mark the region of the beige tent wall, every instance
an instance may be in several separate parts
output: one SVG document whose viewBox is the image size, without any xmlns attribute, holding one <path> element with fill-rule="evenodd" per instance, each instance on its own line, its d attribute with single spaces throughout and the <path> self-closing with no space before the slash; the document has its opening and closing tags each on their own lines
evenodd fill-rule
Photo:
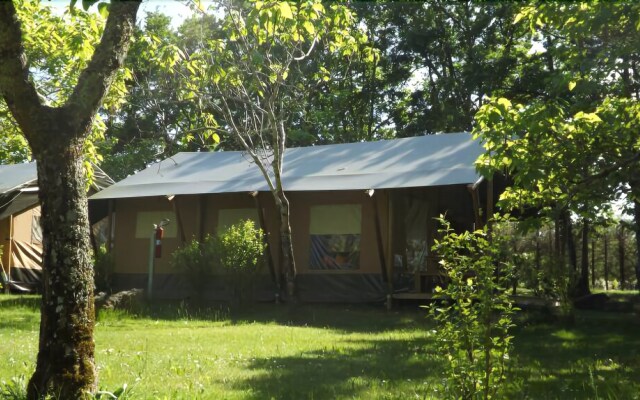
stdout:
<svg viewBox="0 0 640 400">
<path fill-rule="evenodd" d="M 377 248 L 375 222 L 375 213 L 373 200 L 363 191 L 328 191 L 326 192 L 296 192 L 288 194 L 291 205 L 291 216 L 294 251 L 298 274 L 377 274 L 382 272 Z M 356 204 L 361 205 L 361 221 L 360 260 L 359 269 L 351 271 L 329 270 L 310 270 L 310 210 L 312 206 L 325 205 L 339 205 L 341 204 Z M 387 200 L 388 196 L 382 190 L 375 193 L 379 216 L 385 257 L 388 253 L 387 236 L 388 223 Z"/>
<path fill-rule="evenodd" d="M 162 257 L 156 260 L 155 269 L 158 273 L 169 271 L 169 256 L 179 245 L 178 232 L 178 226 L 172 205 L 165 196 L 133 199 L 117 200 L 115 207 L 115 220 L 113 249 L 115 257 L 115 264 L 114 273 L 147 273 L 150 241 L 150 236 L 153 229 L 150 223 L 145 223 L 141 217 L 145 213 L 155 213 L 160 219 L 166 217 L 170 219 L 171 227 L 166 229 L 167 233 L 163 241 L 163 250 Z M 140 229 L 148 231 L 148 237 L 141 237 Z"/>
<path fill-rule="evenodd" d="M 149 252 L 149 238 L 141 236 L 138 231 L 142 213 L 158 215 L 159 219 L 167 217 L 171 220 L 169 225 L 165 229 L 165 236 L 163 240 L 162 258 L 156 259 L 154 271 L 160 274 L 177 272 L 170 266 L 171 255 L 182 243 L 180 230 L 182 230 L 186 241 L 212 234 L 217 230 L 219 210 L 223 209 L 246 208 L 255 209 L 255 203 L 252 197 L 247 194 L 217 194 L 215 195 L 200 195 L 176 196 L 170 201 L 165 197 L 153 197 L 116 200 L 115 237 L 114 242 L 115 266 L 114 273 L 147 273 Z M 266 222 L 269 230 L 273 231 L 278 225 L 271 211 L 273 202 L 266 196 L 260 201 L 266 204 L 262 207 L 268 208 L 266 215 Z M 147 223 L 149 237 L 153 228 Z M 272 245 L 272 251 L 278 248 Z"/>
<path fill-rule="evenodd" d="M 28 210 L 20 214 L 14 215 L 13 220 L 13 240 L 26 242 L 32 244 L 32 227 L 34 212 L 36 212 L 39 216 L 39 207 Z"/>
<path fill-rule="evenodd" d="M 34 236 L 33 228 L 39 229 L 38 225 L 34 225 L 34 216 L 40 216 L 40 207 L 38 206 L 0 221 L 0 236 L 3 247 L 2 262 L 3 267 L 8 276 L 22 286 L 36 291 L 41 278 L 42 246 L 40 235 Z"/>
</svg>

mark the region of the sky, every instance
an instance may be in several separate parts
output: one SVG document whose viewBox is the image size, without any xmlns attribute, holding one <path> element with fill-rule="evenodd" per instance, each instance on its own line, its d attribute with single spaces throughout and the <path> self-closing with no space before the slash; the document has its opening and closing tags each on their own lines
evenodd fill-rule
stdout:
<svg viewBox="0 0 640 400">
<path fill-rule="evenodd" d="M 194 4 L 194 0 L 144 0 L 138 13 L 138 20 L 143 22 L 145 13 L 159 11 L 172 18 L 172 27 L 177 29 L 186 18 L 192 14 L 189 3 Z M 70 0 L 50 0 L 46 1 L 43 1 L 43 4 L 49 5 L 63 13 L 66 8 L 70 3 Z M 210 0 L 201 0 L 203 7 L 207 7 L 213 2 Z M 76 7 L 82 7 L 81 4 L 82 0 L 77 0 Z M 97 6 L 95 5 L 90 9 L 93 11 L 97 11 Z"/>
</svg>

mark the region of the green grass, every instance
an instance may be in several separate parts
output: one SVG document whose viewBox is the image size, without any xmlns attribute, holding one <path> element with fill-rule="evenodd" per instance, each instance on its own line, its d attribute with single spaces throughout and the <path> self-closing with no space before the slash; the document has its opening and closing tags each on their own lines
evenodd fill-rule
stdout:
<svg viewBox="0 0 640 400">
<path fill-rule="evenodd" d="M 143 316 L 134 317 L 122 312 L 102 312 L 96 328 L 96 356 L 102 389 L 114 390 L 127 383 L 133 399 L 317 399 L 349 398 L 376 399 L 441 398 L 436 390 L 442 380 L 437 348 L 430 333 L 433 327 L 417 307 L 407 307 L 389 312 L 376 306 L 256 305 L 252 310 L 232 313 L 226 310 L 208 309 L 194 312 L 178 305 L 158 305 Z M 509 399 L 640 399 L 640 318 L 632 314 L 580 313 L 575 325 L 567 327 L 534 321 L 529 315 L 521 316 L 516 336 L 513 366 L 509 373 L 507 395 Z M 37 299 L 32 297 L 0 296 L 0 361 L 0 382 L 31 373 L 36 353 L 38 324 Z"/>
</svg>

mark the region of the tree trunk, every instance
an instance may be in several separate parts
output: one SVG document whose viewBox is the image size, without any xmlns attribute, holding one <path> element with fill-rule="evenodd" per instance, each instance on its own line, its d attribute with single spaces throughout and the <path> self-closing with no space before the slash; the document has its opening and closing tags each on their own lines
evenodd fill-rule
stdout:
<svg viewBox="0 0 640 400">
<path fill-rule="evenodd" d="M 570 266 L 570 269 L 564 271 L 569 274 L 570 296 L 574 298 L 583 296 L 588 293 L 588 288 L 586 294 L 581 286 L 580 278 L 581 274 L 578 273 L 577 250 L 575 240 L 573 233 L 573 225 L 569 213 L 565 211 L 563 214 L 564 234 L 564 238 L 567 251 L 568 262 Z"/>
<path fill-rule="evenodd" d="M 635 228 L 636 250 L 636 263 L 635 267 L 636 281 L 636 289 L 640 292 L 640 200 L 634 199 L 633 203 L 634 205 L 634 216 Z"/>
<path fill-rule="evenodd" d="M 88 397 L 96 388 L 97 376 L 94 359 L 93 331 L 94 327 L 93 276 L 90 248 L 83 147 L 85 139 L 91 130 L 96 113 L 118 69 L 122 66 L 134 28 L 139 2 L 112 2 L 103 34 L 87 67 L 81 72 L 74 90 L 62 106 L 54 108 L 43 104 L 31 78 L 24 47 L 21 28 L 13 2 L 0 2 L 0 92 L 27 141 L 37 162 L 39 194 L 42 210 L 41 220 L 43 231 L 43 292 L 41 308 L 40 338 L 36 369 L 28 384 L 27 397 L 33 399 L 52 397 L 63 399 L 78 399 Z"/>
<path fill-rule="evenodd" d="M 82 140 L 68 146 L 51 144 L 50 148 L 34 155 L 37 161 L 39 194 L 42 210 L 41 221 L 43 233 L 44 292 L 42 300 L 39 348 L 36 370 L 28 385 L 28 399 L 38 399 L 51 392 L 62 399 L 76 399 L 85 397 L 87 393 L 95 391 L 97 378 L 94 360 L 94 345 L 93 336 L 94 324 L 93 271 L 90 251 L 88 209 L 82 151 Z M 51 134 L 61 133 L 50 130 Z"/>
<path fill-rule="evenodd" d="M 621 222 L 618 229 L 618 249 L 620 282 L 619 285 L 619 289 L 624 289 L 625 285 L 626 278 L 625 273 L 625 247 L 624 226 Z"/>
<path fill-rule="evenodd" d="M 605 230 L 604 237 L 604 272 L 605 286 L 605 290 L 609 290 L 609 275 L 608 254 L 608 234 Z"/>
<path fill-rule="evenodd" d="M 578 280 L 576 284 L 576 294 L 578 297 L 583 296 L 590 294 L 589 281 L 589 221 L 583 220 L 582 236 L 581 259 L 581 265 L 580 274 Z"/>
<path fill-rule="evenodd" d="M 592 238 L 591 243 L 591 287 L 595 289 L 596 283 L 595 260 L 595 254 L 596 242 Z"/>
<path fill-rule="evenodd" d="M 289 202 L 283 191 L 280 191 L 277 195 L 277 202 L 279 210 L 280 228 L 280 236 L 282 252 L 282 264 L 285 277 L 287 296 L 291 299 L 295 299 L 295 285 L 296 271 L 292 239 L 292 234 L 290 222 L 290 207 Z"/>
</svg>

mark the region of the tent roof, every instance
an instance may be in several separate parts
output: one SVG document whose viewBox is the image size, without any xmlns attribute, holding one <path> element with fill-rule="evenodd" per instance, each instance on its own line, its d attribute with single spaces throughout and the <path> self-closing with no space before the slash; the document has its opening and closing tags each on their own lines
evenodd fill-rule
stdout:
<svg viewBox="0 0 640 400">
<path fill-rule="evenodd" d="M 11 215 L 19 213 L 35 206 L 38 202 L 37 169 L 36 162 L 19 164 L 0 165 L 0 220 L 5 218 Z M 92 186 L 92 191 L 99 191 L 113 184 L 113 180 L 99 168 L 94 166 L 94 180 Z"/>
<path fill-rule="evenodd" d="M 473 164 L 482 151 L 482 146 L 467 133 L 455 133 L 424 136 L 381 141 L 326 145 L 286 149 L 283 170 L 283 186 L 286 191 L 313 191 L 373 189 L 437 186 L 474 183 L 480 178 Z M 269 191 L 264 178 L 246 153 L 238 151 L 221 151 L 196 153 L 183 152 L 153 165 L 92 196 L 91 200 L 169 195 Z"/>
</svg>

